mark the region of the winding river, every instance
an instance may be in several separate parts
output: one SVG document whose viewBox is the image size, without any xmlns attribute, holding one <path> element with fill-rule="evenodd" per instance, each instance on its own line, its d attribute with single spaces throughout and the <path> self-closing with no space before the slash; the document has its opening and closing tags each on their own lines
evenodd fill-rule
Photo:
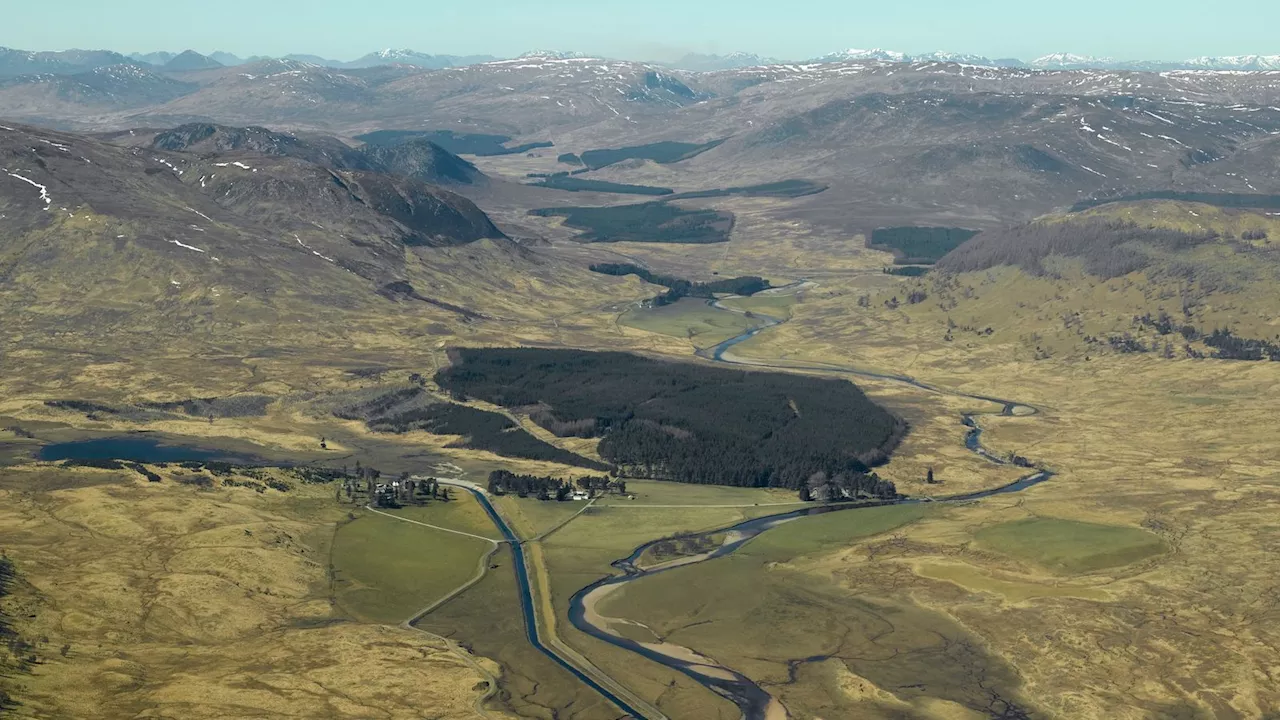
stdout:
<svg viewBox="0 0 1280 720">
<path fill-rule="evenodd" d="M 757 684 L 745 676 L 687 648 L 664 643 L 645 643 L 628 638 L 613 630 L 612 625 L 621 621 L 602 617 L 595 609 L 604 598 L 632 582 L 657 573 L 730 555 L 752 539 L 774 527 L 801 517 L 832 512 L 846 512 L 889 505 L 929 502 L 965 502 L 1023 490 L 1053 478 L 1053 471 L 1035 470 L 1016 481 L 1001 487 L 932 500 L 911 498 L 878 502 L 811 507 L 750 520 L 729 527 L 707 532 L 703 536 L 724 535 L 725 541 L 712 551 L 646 568 L 638 565 L 644 553 L 660 540 L 637 547 L 631 555 L 612 563 L 622 574 L 605 578 L 581 590 L 571 598 L 568 614 L 570 622 L 579 630 L 680 672 L 736 704 L 746 720 L 786 720 L 789 716 L 785 708 Z M 696 354 L 714 362 L 779 370 L 808 370 L 904 383 L 926 391 L 998 404 L 1002 408 L 994 414 L 1005 416 L 1030 416 L 1038 412 L 1034 407 L 1008 400 L 959 392 L 930 385 L 908 376 L 881 373 L 821 363 L 778 364 L 735 358 L 729 352 L 733 347 L 780 323 L 780 319 L 756 314 L 765 324 Z M 961 415 L 961 422 L 969 428 L 964 442 L 968 449 L 994 464 L 1007 465 L 1012 463 L 981 445 L 982 429 L 975 418 L 976 412 Z M 725 311 L 738 312 L 715 301 L 712 305 Z M 1018 465 L 1030 466 L 1026 460 L 1018 460 Z"/>
</svg>

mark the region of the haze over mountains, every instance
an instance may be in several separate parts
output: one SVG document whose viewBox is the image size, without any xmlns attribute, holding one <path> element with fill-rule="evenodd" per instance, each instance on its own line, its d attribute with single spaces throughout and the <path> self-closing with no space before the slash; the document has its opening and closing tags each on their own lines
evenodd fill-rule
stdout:
<svg viewBox="0 0 1280 720">
<path fill-rule="evenodd" d="M 1280 72 L 1267 70 L 1234 72 L 1073 70 L 991 67 L 940 60 L 902 61 L 866 59 L 743 67 L 704 72 L 679 71 L 652 64 L 548 54 L 435 70 L 401 64 L 338 69 L 294 60 L 263 60 L 236 66 L 175 71 L 130 64 L 109 65 L 73 75 L 45 73 L 0 80 L 0 107 L 8 120 L 81 131 L 111 131 L 184 125 L 260 126 L 353 139 L 371 131 L 442 131 L 491 137 L 489 154 L 544 149 L 523 172 L 552 174 L 576 169 L 555 160 L 558 155 L 655 143 L 718 143 L 705 153 L 678 163 L 630 162 L 592 170 L 583 179 L 692 191 L 803 179 L 826 185 L 830 190 L 806 202 L 842 224 L 931 218 L 981 227 L 1066 207 L 1086 198 L 1171 189 L 1207 192 L 1274 192 L 1280 189 L 1280 169 L 1265 160 L 1280 128 Z"/>
<path fill-rule="evenodd" d="M 690 22 L 708 8 L 594 4 L 559 32 L 644 34 L 637 14 L 672 33 L 663 63 L 543 49 L 508 59 L 399 50 L 271 57 L 216 52 L 0 51 L 0 499 L 0 716 L 17 700 L 21 717 L 392 717 L 730 720 L 1263 717 L 1280 703 L 1276 576 L 1280 578 L 1280 415 L 1280 56 L 1211 57 L 1166 64 L 1053 53 L 1032 59 L 856 47 L 797 62 L 749 53 L 687 52 L 732 29 Z M 311 3 L 305 16 L 259 2 L 251 22 L 222 6 L 177 37 L 115 12 L 119 28 L 32 26 L 22 36 L 94 38 L 147 51 L 153 42 L 252 50 L 259 38 L 358 38 L 362 19 L 419 39 L 447 31 L 517 52 L 561 9 L 557 3 L 382 9 Z M 981 38 L 952 24 L 972 8 L 836 8 L 755 17 L 757 37 L 813 37 L 832 30 L 838 13 L 930 19 L 913 37 Z M 1017 48 L 1100 40 L 1024 17 Z M 112 449 L 121 441 L 195 453 L 196 463 Z M 1235 22 L 1204 48 L 1254 47 Z M 84 437 L 106 458 L 53 455 Z M 459 674 L 442 674 L 423 652 L 436 649 Z M 1072 21 L 1102 24 L 1076 6 Z M 707 37 L 675 46 L 678 31 Z"/>
<path fill-rule="evenodd" d="M 865 49 L 851 48 L 805 59 L 781 59 L 748 52 L 733 52 L 725 54 L 690 52 L 675 60 L 652 63 L 684 71 L 709 72 L 746 67 L 873 60 L 887 62 L 946 62 L 993 67 L 1015 67 L 1039 69 L 1103 69 L 1145 71 L 1197 70 L 1280 70 L 1280 54 L 1245 54 L 1225 56 L 1199 56 L 1180 61 L 1122 60 L 1063 52 L 1050 53 L 1027 61 L 948 51 L 909 53 L 888 49 Z M 74 74 L 109 65 L 133 63 L 144 67 L 173 71 L 239 66 L 271 59 L 292 60 L 333 68 L 357 69 L 390 65 L 407 65 L 427 69 L 443 69 L 485 63 L 506 58 L 483 54 L 467 55 L 433 54 L 407 49 L 389 48 L 369 53 L 354 60 L 337 60 L 314 54 L 255 55 L 244 58 L 221 50 L 204 55 L 190 49 L 180 52 L 158 51 L 124 54 L 103 50 L 32 51 L 0 48 L 0 77 L 41 73 Z M 536 50 L 520 57 L 582 58 L 588 55 L 572 52 Z"/>
</svg>

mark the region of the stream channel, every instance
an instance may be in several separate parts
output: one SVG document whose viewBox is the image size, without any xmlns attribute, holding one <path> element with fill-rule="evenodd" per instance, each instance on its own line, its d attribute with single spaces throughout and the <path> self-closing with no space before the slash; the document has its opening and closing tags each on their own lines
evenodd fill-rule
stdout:
<svg viewBox="0 0 1280 720">
<path fill-rule="evenodd" d="M 1018 464 L 1028 466 L 1029 473 L 1011 484 L 991 489 L 935 499 L 905 498 L 875 502 L 823 505 L 753 519 L 735 525 L 706 532 L 701 536 L 724 535 L 725 541 L 715 549 L 701 555 L 682 558 L 646 568 L 637 565 L 645 552 L 660 540 L 637 547 L 632 554 L 612 564 L 621 574 L 602 579 L 576 593 L 570 600 L 569 621 L 580 631 L 680 672 L 736 704 L 746 720 L 786 720 L 790 716 L 779 702 L 749 678 L 687 648 L 663 643 L 644 643 L 623 636 L 612 630 L 609 620 L 598 614 L 595 608 L 605 597 L 638 580 L 661 572 L 730 555 L 757 536 L 784 523 L 803 517 L 833 512 L 850 512 L 875 507 L 926 502 L 969 502 L 997 495 L 1018 492 L 1048 480 L 1055 474 L 1051 471 L 1030 467 L 1028 461 L 1019 460 Z M 894 375 L 820 363 L 787 365 L 735 358 L 729 353 L 733 348 L 765 330 L 783 323 L 781 319 L 755 314 L 767 323 L 696 354 L 717 363 L 786 371 L 805 370 L 903 383 L 927 391 L 997 404 L 1002 408 L 993 414 L 1022 417 L 1037 414 L 1037 409 L 1021 403 L 987 396 L 968 394 L 933 386 L 904 375 Z M 981 442 L 982 429 L 975 418 L 978 413 L 965 413 L 960 420 L 969 429 L 965 438 L 966 448 L 994 464 L 1007 465 L 1012 463 L 984 447 Z M 728 312 L 738 312 L 713 301 L 712 306 Z"/>
</svg>

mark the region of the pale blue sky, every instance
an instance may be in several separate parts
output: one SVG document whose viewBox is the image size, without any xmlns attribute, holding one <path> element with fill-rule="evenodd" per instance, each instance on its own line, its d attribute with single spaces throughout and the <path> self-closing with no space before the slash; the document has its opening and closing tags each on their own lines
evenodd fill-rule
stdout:
<svg viewBox="0 0 1280 720">
<path fill-rule="evenodd" d="M 571 50 L 630 59 L 672 59 L 689 51 L 721 53 L 742 50 L 789 59 L 803 59 L 850 47 L 879 47 L 914 53 L 945 50 L 1028 60 L 1045 53 L 1063 51 L 1128 59 L 1178 60 L 1201 55 L 1280 54 L 1280 0 L 1236 0 L 1227 4 L 1185 0 L 876 0 L 769 0 L 375 0 L 48 0 L 34 3 L 9 0 L 1 12 L 0 45 L 25 49 L 107 48 L 123 52 L 165 50 L 229 51 L 240 55 L 310 53 L 346 60 L 383 47 L 406 47 L 429 53 L 515 55 L 531 49 Z"/>
</svg>

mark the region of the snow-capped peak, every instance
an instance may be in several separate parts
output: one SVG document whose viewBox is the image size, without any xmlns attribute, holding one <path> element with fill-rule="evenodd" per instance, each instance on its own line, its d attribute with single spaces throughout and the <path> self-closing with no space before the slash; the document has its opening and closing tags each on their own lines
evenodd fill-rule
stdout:
<svg viewBox="0 0 1280 720">
<path fill-rule="evenodd" d="M 402 49 L 386 48 L 375 53 L 376 57 L 389 60 L 395 59 L 419 57 L 424 54 L 410 49 Z"/>
<path fill-rule="evenodd" d="M 518 56 L 523 59 L 530 58 L 553 59 L 558 59 L 562 60 L 569 59 L 580 59 L 592 57 L 580 52 L 568 51 L 534 50 Z"/>
<path fill-rule="evenodd" d="M 1110 58 L 1105 58 L 1066 53 L 1053 53 L 1038 58 L 1028 63 L 1032 67 L 1042 69 L 1070 69 L 1099 68 L 1114 65 L 1116 61 Z"/>
<path fill-rule="evenodd" d="M 1202 69 L 1227 70 L 1280 70 L 1280 55 L 1241 55 L 1239 56 L 1209 57 L 1208 56 L 1195 58 L 1185 61 L 1184 65 L 1191 68 Z"/>
<path fill-rule="evenodd" d="M 866 60 L 873 60 L 891 62 L 904 62 L 908 58 L 905 53 L 877 48 L 873 49 L 859 49 L 855 48 L 832 53 L 819 58 L 819 62 L 832 62 Z"/>
<path fill-rule="evenodd" d="M 936 51 L 929 53 L 913 56 L 912 60 L 918 62 L 939 62 L 983 66 L 995 66 L 994 61 L 987 57 L 978 55 L 943 51 Z"/>
</svg>

